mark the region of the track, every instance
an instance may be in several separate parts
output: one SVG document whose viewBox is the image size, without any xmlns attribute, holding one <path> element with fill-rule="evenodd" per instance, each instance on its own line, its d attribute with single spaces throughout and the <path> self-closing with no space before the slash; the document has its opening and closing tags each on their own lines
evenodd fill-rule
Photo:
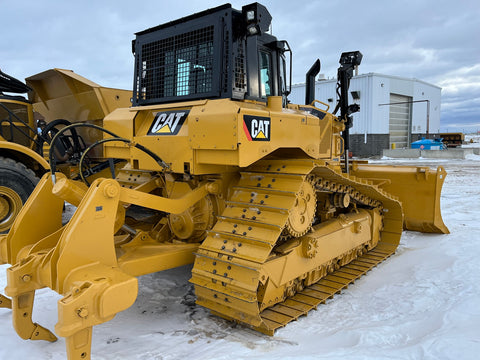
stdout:
<svg viewBox="0 0 480 360">
<path fill-rule="evenodd" d="M 297 293 L 292 297 L 276 305 L 261 312 L 262 324 L 260 327 L 255 327 L 255 329 L 268 335 L 273 335 L 276 329 L 284 326 L 288 323 L 299 318 L 300 316 L 305 315 L 311 310 L 324 303 L 352 283 L 378 264 L 383 261 L 395 252 L 395 250 L 382 249 L 380 245 L 376 248 L 323 278 L 316 283 Z"/>
<path fill-rule="evenodd" d="M 305 314 L 336 294 L 395 252 L 398 245 L 402 229 L 402 211 L 399 202 L 368 181 L 349 177 L 324 164 L 311 161 L 263 161 L 243 172 L 237 186 L 233 188 L 225 209 L 199 249 L 193 269 L 191 282 L 194 283 L 198 304 L 211 309 L 213 314 L 243 323 L 265 334 L 272 335 L 276 329 Z M 292 297 L 278 297 L 276 304 L 262 303 L 261 285 L 266 281 L 262 266 L 272 257 L 272 250 L 285 229 L 290 211 L 295 206 L 297 193 L 307 178 L 314 179 L 317 190 L 347 193 L 360 205 L 381 207 L 383 215 L 383 227 L 378 245 L 370 251 L 354 259 L 344 254 L 346 265 L 322 278 L 316 283 L 298 291 Z"/>
</svg>

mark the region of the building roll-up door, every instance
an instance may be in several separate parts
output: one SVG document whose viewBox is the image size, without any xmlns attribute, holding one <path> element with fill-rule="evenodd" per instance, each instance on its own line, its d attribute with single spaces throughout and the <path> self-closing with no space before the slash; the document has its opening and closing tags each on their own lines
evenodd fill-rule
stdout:
<svg viewBox="0 0 480 360">
<path fill-rule="evenodd" d="M 411 107 L 412 98 L 411 97 L 394 94 L 390 94 L 389 128 L 390 140 L 391 149 L 394 143 L 395 148 L 408 148 L 410 144 L 410 130 L 412 114 Z"/>
</svg>

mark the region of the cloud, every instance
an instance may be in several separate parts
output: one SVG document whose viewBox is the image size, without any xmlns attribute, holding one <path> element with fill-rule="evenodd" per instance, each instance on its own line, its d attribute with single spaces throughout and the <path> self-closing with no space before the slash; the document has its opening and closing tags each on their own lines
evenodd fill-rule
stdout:
<svg viewBox="0 0 480 360">
<path fill-rule="evenodd" d="M 479 127 L 480 117 L 480 63 L 469 66 L 464 66 L 453 69 L 443 75 L 443 79 L 438 82 L 442 89 L 442 117 L 441 119 L 442 127 L 453 128 L 461 128 L 468 132 L 470 130 L 477 131 Z"/>
<path fill-rule="evenodd" d="M 328 77 L 335 77 L 341 51 L 360 50 L 364 55 L 360 73 L 373 72 L 420 79 L 442 87 L 442 121 L 467 123 L 478 115 L 480 47 L 476 38 L 480 32 L 480 7 L 477 0 L 463 0 L 454 4 L 446 0 L 408 0 L 396 1 L 366 0 L 359 2 L 331 1 L 310 1 L 296 5 L 290 0 L 261 0 L 273 16 L 273 32 L 279 39 L 287 39 L 293 50 L 293 78 L 295 83 L 305 82 L 305 74 L 317 57 L 321 59 L 323 73 Z M 131 53 L 131 42 L 135 32 L 211 7 L 219 6 L 221 2 L 210 0 L 193 0 L 186 2 L 175 2 L 163 0 L 145 0 L 139 3 L 124 0 L 86 1 L 38 0 L 34 2 L 14 1 L 2 3 L 2 36 L 0 40 L 1 70 L 21 79 L 53 67 L 68 68 L 104 86 L 133 88 L 133 57 Z M 250 1 L 232 0 L 233 7 L 239 9 Z M 469 118 L 458 118 L 458 114 L 468 114 Z M 453 109 L 457 115 L 452 117 Z"/>
<path fill-rule="evenodd" d="M 439 85 L 443 88 L 443 93 L 453 97 L 467 93 L 476 94 L 480 94 L 480 63 L 470 66 L 465 66 L 458 69 L 453 70 L 445 74 L 445 79 L 439 81 Z"/>
</svg>

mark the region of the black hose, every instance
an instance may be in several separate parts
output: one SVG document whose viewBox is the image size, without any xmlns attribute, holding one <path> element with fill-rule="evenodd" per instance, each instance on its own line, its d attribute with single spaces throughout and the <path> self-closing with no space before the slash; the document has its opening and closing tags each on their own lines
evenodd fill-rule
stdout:
<svg viewBox="0 0 480 360">
<path fill-rule="evenodd" d="M 165 169 L 169 169 L 170 167 L 168 164 L 163 161 L 160 157 L 150 150 L 142 145 L 135 143 L 134 147 L 144 152 L 151 157 L 161 166 Z"/>
<path fill-rule="evenodd" d="M 114 137 L 113 138 L 103 139 L 96 142 L 88 147 L 83 153 L 80 160 L 79 169 L 80 175 L 83 181 L 88 184 L 88 182 L 83 177 L 83 172 L 81 167 L 86 153 L 92 149 L 92 148 L 105 142 L 114 141 L 120 141 L 132 144 L 132 141 L 121 137 L 110 131 L 97 125 L 85 123 L 75 123 L 67 126 L 58 131 L 53 138 L 50 144 L 49 157 L 50 166 L 51 170 L 51 175 L 53 183 L 57 182 L 56 181 L 55 173 L 56 171 L 56 162 L 53 151 L 55 143 L 61 134 L 66 131 L 72 128 L 79 127 L 88 127 L 97 129 L 106 133 Z M 157 155 L 150 150 L 139 144 L 135 144 L 134 146 L 145 153 L 150 156 L 161 166 L 165 169 L 169 169 L 169 165 L 166 163 Z"/>
<path fill-rule="evenodd" d="M 49 161 L 51 170 L 51 174 L 53 182 L 55 183 L 56 161 L 54 158 L 54 147 L 57 140 L 64 132 L 72 128 L 79 127 L 89 127 L 97 129 L 107 133 L 113 137 L 120 138 L 119 136 L 112 132 L 99 126 L 91 124 L 83 123 L 76 123 L 67 126 L 61 129 L 55 134 L 50 143 L 49 156 Z"/>
<path fill-rule="evenodd" d="M 127 139 L 118 137 L 114 138 L 109 138 L 100 140 L 94 143 L 87 148 L 85 150 L 82 154 L 79 163 L 79 172 L 81 180 L 88 186 L 90 186 L 90 184 L 86 178 L 84 177 L 82 168 L 83 166 L 83 162 L 87 153 L 94 148 L 94 147 L 107 142 L 117 141 L 121 141 L 127 143 L 131 143 L 131 141 Z"/>
</svg>

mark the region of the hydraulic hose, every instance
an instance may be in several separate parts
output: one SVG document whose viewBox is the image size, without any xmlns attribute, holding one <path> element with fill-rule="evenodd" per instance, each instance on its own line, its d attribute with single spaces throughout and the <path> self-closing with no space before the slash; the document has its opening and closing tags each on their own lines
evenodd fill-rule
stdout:
<svg viewBox="0 0 480 360">
<path fill-rule="evenodd" d="M 106 142 L 119 141 L 127 143 L 130 143 L 130 140 L 123 138 L 117 137 L 113 137 L 115 138 L 109 138 L 100 140 L 94 143 L 87 148 L 82 154 L 79 163 L 79 174 L 82 181 L 88 186 L 90 186 L 90 183 L 86 179 L 84 176 L 82 166 L 83 168 L 83 163 L 87 153 L 95 147 Z"/>
<path fill-rule="evenodd" d="M 161 166 L 165 169 L 169 169 L 169 165 L 163 161 L 160 157 L 150 150 L 143 146 L 139 144 L 135 144 L 130 140 L 123 138 L 112 132 L 106 129 L 99 126 L 93 124 L 83 123 L 75 123 L 67 126 L 58 131 L 53 138 L 50 144 L 49 157 L 51 175 L 53 184 L 57 183 L 55 174 L 56 170 L 56 161 L 54 157 L 54 153 L 53 149 L 58 138 L 66 131 L 72 128 L 81 127 L 88 127 L 96 129 L 104 132 L 112 136 L 114 138 L 109 138 L 98 141 L 91 145 L 83 152 L 79 165 L 80 176 L 87 185 L 89 183 L 84 179 L 82 169 L 81 167 L 85 156 L 92 148 L 103 143 L 113 141 L 120 141 L 125 142 L 129 144 L 133 143 L 136 148 L 144 152 L 151 157 Z"/>
</svg>

